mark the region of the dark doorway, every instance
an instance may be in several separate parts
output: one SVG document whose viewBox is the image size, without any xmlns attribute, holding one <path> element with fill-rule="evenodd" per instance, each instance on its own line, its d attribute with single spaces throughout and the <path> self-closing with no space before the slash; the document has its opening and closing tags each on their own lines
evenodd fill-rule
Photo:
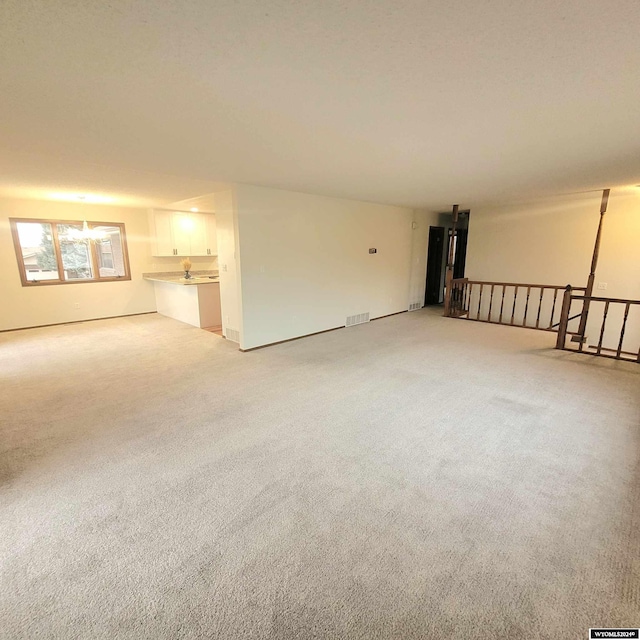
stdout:
<svg viewBox="0 0 640 640">
<path fill-rule="evenodd" d="M 425 306 L 442 304 L 444 300 L 445 276 L 450 244 L 452 240 L 453 217 L 451 213 L 439 213 L 438 218 L 438 226 L 431 226 L 429 232 L 425 297 Z M 466 257 L 470 211 L 459 211 L 459 216 L 454 244 L 454 264 L 453 275 L 455 279 L 465 277 Z"/>
<path fill-rule="evenodd" d="M 445 237 L 445 228 L 441 227 L 431 226 L 429 230 L 427 265 L 426 287 L 425 294 L 425 306 L 439 304 L 441 301 L 442 280 Z"/>
<path fill-rule="evenodd" d="M 454 279 L 464 278 L 466 258 L 466 254 L 468 233 L 468 229 L 458 229 L 456 233 L 456 242 L 453 275 Z"/>
</svg>

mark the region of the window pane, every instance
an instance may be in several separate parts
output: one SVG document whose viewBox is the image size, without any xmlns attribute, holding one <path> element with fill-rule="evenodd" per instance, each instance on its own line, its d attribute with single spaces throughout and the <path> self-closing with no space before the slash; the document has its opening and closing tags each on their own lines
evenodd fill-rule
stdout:
<svg viewBox="0 0 640 640">
<path fill-rule="evenodd" d="M 60 249 L 64 271 L 64 280 L 92 279 L 93 275 L 89 245 L 89 241 L 83 237 L 83 225 L 58 224 L 57 227 Z"/>
<path fill-rule="evenodd" d="M 19 222 L 17 228 L 23 262 L 27 280 L 31 281 L 58 280 L 59 276 L 53 241 L 51 223 Z"/>
<path fill-rule="evenodd" d="M 115 277 L 119 276 L 123 277 L 126 275 L 124 257 L 124 253 L 120 227 L 104 225 L 92 226 L 92 235 L 95 239 L 95 246 L 98 264 L 98 268 L 100 277 Z"/>
</svg>

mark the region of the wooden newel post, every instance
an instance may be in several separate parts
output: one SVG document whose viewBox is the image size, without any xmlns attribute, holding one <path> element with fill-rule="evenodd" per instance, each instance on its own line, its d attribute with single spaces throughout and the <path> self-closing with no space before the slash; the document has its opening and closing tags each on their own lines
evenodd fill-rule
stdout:
<svg viewBox="0 0 640 640">
<path fill-rule="evenodd" d="M 601 241 L 604 216 L 607 210 L 607 207 L 610 189 L 604 189 L 601 202 L 599 223 L 593 252 L 591 266 L 584 296 L 584 302 L 577 336 L 575 336 L 576 341 L 584 342 L 585 338 L 585 333 L 590 301 L 593 291 Z"/>
<path fill-rule="evenodd" d="M 569 318 L 571 303 L 571 299 L 572 289 L 571 285 L 567 285 L 565 289 L 561 311 L 556 345 L 556 349 L 564 349 L 566 341 L 566 336 Z"/>
<path fill-rule="evenodd" d="M 455 240 L 457 232 L 458 214 L 459 204 L 453 205 L 453 211 L 452 209 L 453 220 L 452 233 L 449 245 L 448 257 L 445 278 L 445 289 L 444 312 L 444 316 L 448 317 L 451 313 L 452 289 L 453 273 L 453 269 L 455 258 Z"/>
</svg>

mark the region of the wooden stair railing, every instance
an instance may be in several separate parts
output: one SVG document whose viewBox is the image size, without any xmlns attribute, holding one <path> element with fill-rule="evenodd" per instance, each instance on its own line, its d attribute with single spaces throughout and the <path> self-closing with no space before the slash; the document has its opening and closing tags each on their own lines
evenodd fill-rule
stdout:
<svg viewBox="0 0 640 640">
<path fill-rule="evenodd" d="M 447 316 L 476 321 L 556 332 L 560 321 L 562 298 L 561 291 L 565 290 L 566 286 L 537 284 L 471 280 L 465 278 L 452 280 L 450 289 L 445 293 L 449 300 Z M 585 288 L 576 287 L 571 290 L 584 292 Z"/>
<path fill-rule="evenodd" d="M 558 349 L 613 359 L 630 361 L 640 363 L 640 300 L 621 299 L 582 295 L 573 295 L 574 289 L 567 287 L 564 293 L 556 346 Z M 594 313 L 601 313 L 602 320 L 599 324 L 597 344 L 585 345 L 588 340 L 586 333 L 588 314 L 593 319 Z M 620 323 L 618 331 L 607 331 L 607 322 L 615 313 L 610 312 L 615 308 L 619 309 L 618 318 Z M 631 343 L 630 347 L 625 348 L 625 336 L 629 340 L 629 334 L 626 334 L 631 316 L 634 311 L 635 332 L 631 336 Z M 582 309 L 587 308 L 587 315 L 583 312 L 570 318 L 571 306 L 574 301 L 581 303 Z M 577 331 L 572 333 L 568 329 L 569 323 L 575 318 L 580 318 L 580 325 Z M 577 346 L 573 346 L 574 342 L 567 343 L 566 335 L 578 335 L 581 339 L 577 342 Z M 612 341 L 612 347 L 604 346 L 605 338 Z M 602 303 L 602 307 L 598 308 L 598 303 Z M 595 328 L 594 324 L 590 325 Z"/>
</svg>

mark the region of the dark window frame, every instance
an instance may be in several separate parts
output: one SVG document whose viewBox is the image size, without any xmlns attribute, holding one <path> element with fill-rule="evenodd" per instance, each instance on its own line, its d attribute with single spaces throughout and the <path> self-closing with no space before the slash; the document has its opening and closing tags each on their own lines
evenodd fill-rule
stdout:
<svg viewBox="0 0 640 640">
<path fill-rule="evenodd" d="M 14 246 L 22 287 L 33 287 L 124 281 L 131 281 L 131 273 L 125 227 L 124 223 L 112 222 L 86 221 L 89 229 L 102 226 L 115 227 L 119 228 L 123 255 L 123 263 L 125 274 L 121 276 L 100 276 L 99 272 L 97 251 L 93 240 L 88 242 L 91 263 L 94 277 L 68 280 L 64 279 L 64 268 L 62 262 L 62 255 L 57 232 L 57 225 L 71 225 L 83 227 L 85 221 L 80 220 L 41 219 L 36 218 L 9 218 Z M 51 225 L 53 246 L 57 265 L 58 279 L 44 280 L 40 281 L 27 279 L 27 274 L 19 236 L 18 223 L 34 223 Z"/>
</svg>

